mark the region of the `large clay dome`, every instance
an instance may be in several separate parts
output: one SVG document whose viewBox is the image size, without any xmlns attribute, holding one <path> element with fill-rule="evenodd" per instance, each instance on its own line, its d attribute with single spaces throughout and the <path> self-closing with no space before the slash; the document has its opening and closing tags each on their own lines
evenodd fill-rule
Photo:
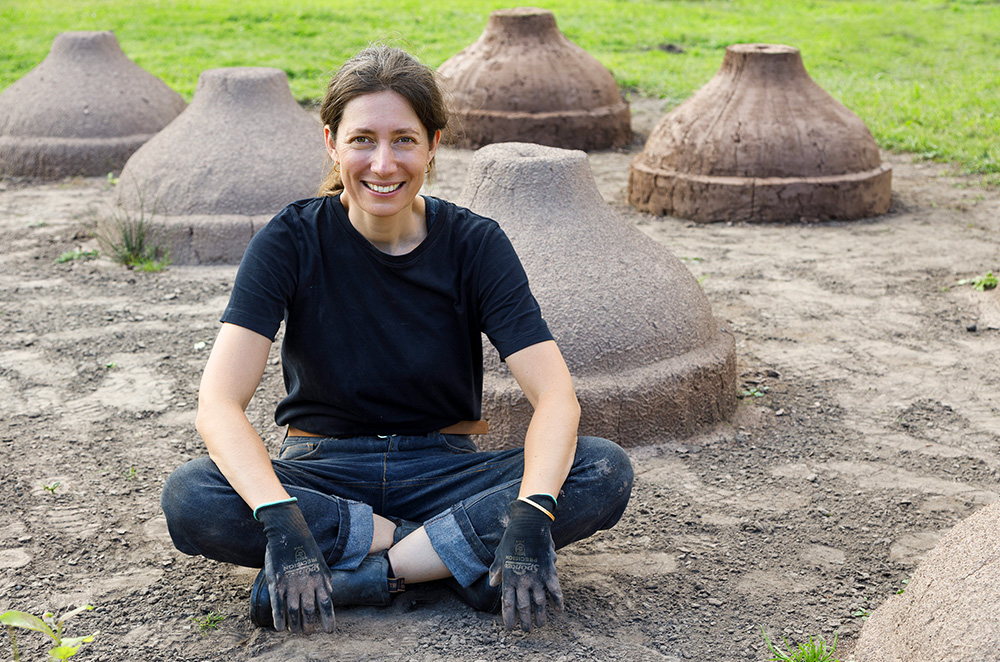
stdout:
<svg viewBox="0 0 1000 662">
<path fill-rule="evenodd" d="M 186 105 L 181 96 L 130 60 L 123 52 L 112 31 L 100 32 L 67 32 L 57 35 L 47 56 L 42 62 L 0 95 L 0 175 L 51 178 L 70 176 L 103 176 L 110 172 L 118 172 L 133 153 L 183 111 Z"/>
<path fill-rule="evenodd" d="M 735 348 L 733 337 L 722 329 L 696 279 L 678 259 L 618 215 L 602 200 L 584 153 L 520 142 L 486 146 L 476 153 L 459 198 L 462 205 L 498 221 L 513 243 L 529 276 L 531 288 L 572 372 L 583 411 L 580 433 L 604 436 L 626 447 L 689 436 L 728 417 L 735 409 Z M 513 379 L 492 348 L 486 346 L 487 370 L 484 392 L 484 416 L 491 423 L 490 445 L 511 446 L 521 443 L 532 411 Z"/>
<path fill-rule="evenodd" d="M 512 141 L 529 142 L 564 148 L 595 150 L 627 144 L 631 138 L 630 112 L 611 73 L 598 61 L 564 36 L 558 29 L 553 12 L 534 8 L 515 8 L 491 12 L 485 31 L 477 41 L 442 64 L 437 71 L 447 93 L 452 117 L 451 142 L 460 147 L 475 148 L 492 143 Z"/>
<path fill-rule="evenodd" d="M 859 637 L 854 653 L 857 662 L 980 662 L 997 659 L 1000 646 L 1000 614 L 996 607 L 1000 597 L 1000 584 L 997 580 L 1000 564 L 996 541 L 1000 535 L 1000 502 L 988 505 L 950 530 L 926 556 L 916 569 L 904 592 L 890 597 L 869 616 Z"/>
<path fill-rule="evenodd" d="M 238 263 L 252 235 L 289 202 L 316 195 L 324 173 L 326 156 L 320 123 L 305 112 L 292 97 L 285 73 L 279 69 L 242 67 L 210 70 L 202 73 L 191 105 L 174 122 L 134 154 L 126 164 L 117 187 L 120 205 L 134 212 L 154 213 L 153 222 L 166 229 L 172 262 L 181 264 Z"/>
<path fill-rule="evenodd" d="M 881 161 L 879 150 L 869 130 L 857 116 L 813 82 L 807 74 L 798 49 L 780 45 L 744 44 L 729 46 L 717 75 L 694 95 L 665 116 L 650 135 L 642 153 L 634 159 L 630 169 L 627 200 L 639 210 L 657 214 L 668 214 L 703 222 L 722 221 L 788 221 L 863 218 L 887 212 L 891 196 L 891 167 Z"/>
</svg>

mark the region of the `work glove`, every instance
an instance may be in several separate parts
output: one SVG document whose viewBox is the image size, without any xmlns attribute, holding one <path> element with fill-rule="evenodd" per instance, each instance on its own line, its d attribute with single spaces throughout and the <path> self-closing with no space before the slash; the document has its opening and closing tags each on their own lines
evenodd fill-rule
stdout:
<svg viewBox="0 0 1000 662">
<path fill-rule="evenodd" d="M 502 610 L 504 623 L 507 629 L 514 629 L 518 619 L 523 630 L 529 633 L 534 625 L 543 626 L 546 621 L 547 594 L 552 597 L 553 606 L 558 612 L 563 610 L 563 600 L 555 565 L 556 554 L 550 530 L 551 523 L 554 519 L 555 501 L 550 495 L 533 495 L 527 498 L 533 505 L 521 499 L 511 502 L 509 522 L 496 551 L 495 558 L 489 570 L 489 582 L 492 587 L 502 584 Z"/>
<path fill-rule="evenodd" d="M 335 625 L 330 570 L 294 499 L 259 506 L 253 514 L 263 525 L 268 541 L 265 554 L 264 568 L 268 586 L 275 630 L 280 631 L 286 629 L 298 633 L 310 633 L 319 624 L 325 632 L 333 632 Z"/>
</svg>

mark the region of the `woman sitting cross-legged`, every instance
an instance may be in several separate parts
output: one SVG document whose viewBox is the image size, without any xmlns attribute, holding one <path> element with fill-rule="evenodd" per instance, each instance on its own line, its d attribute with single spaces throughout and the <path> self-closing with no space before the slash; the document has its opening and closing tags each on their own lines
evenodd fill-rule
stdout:
<svg viewBox="0 0 1000 662">
<path fill-rule="evenodd" d="M 318 197 L 291 203 L 255 235 L 245 253 L 201 383 L 197 426 L 209 453 L 176 469 L 163 487 L 162 504 L 173 541 L 182 552 L 261 569 L 251 595 L 250 617 L 256 625 L 302 632 L 334 628 L 334 606 L 385 605 L 408 584 L 442 579 L 473 607 L 502 614 L 506 627 L 544 625 L 547 601 L 562 609 L 554 550 L 615 525 L 629 502 L 633 473 L 627 454 L 610 440 L 577 436 L 580 410 L 566 364 L 546 324 L 512 245 L 497 223 L 444 200 L 417 194 L 431 169 L 447 118 L 433 71 L 399 49 L 375 45 L 346 62 L 331 80 L 321 112 L 327 149 L 334 166 Z M 486 334 L 534 408 L 522 449 L 480 452 L 470 436 L 480 424 L 483 378 L 482 333 Z M 262 377 L 271 345 L 283 321 L 282 364 L 287 395 L 276 408 L 275 421 L 289 430 L 274 460 L 244 412 Z"/>
</svg>

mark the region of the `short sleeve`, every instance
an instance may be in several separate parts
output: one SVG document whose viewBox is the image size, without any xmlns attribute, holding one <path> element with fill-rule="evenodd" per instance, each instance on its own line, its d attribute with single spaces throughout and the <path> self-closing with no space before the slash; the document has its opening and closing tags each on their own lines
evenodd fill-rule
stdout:
<svg viewBox="0 0 1000 662">
<path fill-rule="evenodd" d="M 238 325 L 265 336 L 273 341 L 295 292 L 302 239 L 297 222 L 297 216 L 291 208 L 286 208 L 265 225 L 250 241 L 241 261 L 229 302 L 220 321 Z"/>
<path fill-rule="evenodd" d="M 488 236 L 480 256 L 481 264 L 479 275 L 479 304 L 482 329 L 503 359 L 520 350 L 537 343 L 551 340 L 552 336 L 542 316 L 540 308 L 530 289 L 527 275 L 509 239 L 498 225 Z"/>
</svg>

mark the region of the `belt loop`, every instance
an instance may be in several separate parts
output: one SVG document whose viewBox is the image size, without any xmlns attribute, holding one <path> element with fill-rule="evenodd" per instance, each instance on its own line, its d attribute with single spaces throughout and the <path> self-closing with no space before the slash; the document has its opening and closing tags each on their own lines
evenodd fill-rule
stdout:
<svg viewBox="0 0 1000 662">
<path fill-rule="evenodd" d="M 387 441 L 386 452 L 392 452 L 398 450 L 398 435 L 392 434 L 387 435 L 375 435 L 380 439 Z"/>
</svg>

